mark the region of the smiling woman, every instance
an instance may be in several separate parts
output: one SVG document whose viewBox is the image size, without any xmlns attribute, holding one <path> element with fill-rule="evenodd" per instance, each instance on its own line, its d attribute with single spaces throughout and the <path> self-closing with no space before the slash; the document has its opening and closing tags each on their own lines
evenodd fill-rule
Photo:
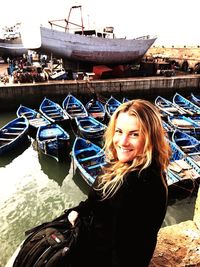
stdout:
<svg viewBox="0 0 200 267">
<path fill-rule="evenodd" d="M 90 190 L 87 199 L 83 201 L 77 206 L 73 208 L 68 218 L 73 225 L 79 215 L 93 214 L 93 226 L 90 242 L 84 244 L 75 266 L 86 265 L 89 267 L 95 263 L 95 267 L 99 267 L 130 266 L 131 262 L 137 262 L 138 266 L 147 267 L 153 254 L 157 241 L 157 234 L 163 223 L 167 209 L 168 195 L 168 190 L 166 178 L 166 169 L 168 165 L 170 157 L 170 148 L 165 136 L 160 115 L 156 108 L 153 104 L 146 100 L 136 99 L 122 104 L 118 107 L 111 117 L 105 135 L 105 151 L 107 158 L 107 164 L 103 169 L 103 174 L 97 177 Z M 134 241 L 137 245 L 133 250 L 130 244 Z"/>
</svg>

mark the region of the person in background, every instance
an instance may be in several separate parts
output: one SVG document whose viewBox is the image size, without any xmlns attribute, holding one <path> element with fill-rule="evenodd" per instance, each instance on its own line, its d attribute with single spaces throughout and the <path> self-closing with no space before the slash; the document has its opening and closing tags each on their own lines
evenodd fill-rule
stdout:
<svg viewBox="0 0 200 267">
<path fill-rule="evenodd" d="M 104 148 L 107 157 L 108 163 L 103 169 L 103 173 L 95 181 L 88 194 L 88 198 L 70 211 L 68 218 L 73 226 L 76 221 L 77 217 L 93 214 L 93 219 L 90 243 L 84 245 L 81 251 L 81 255 L 76 257 L 76 262 L 75 266 L 112 267 L 147 267 L 151 261 L 156 245 L 158 232 L 162 225 L 166 212 L 168 200 L 168 187 L 166 177 L 166 170 L 169 163 L 171 152 L 162 124 L 161 117 L 155 106 L 147 100 L 137 99 L 126 102 L 118 107 L 110 119 L 107 130 L 105 134 L 105 144 Z"/>
</svg>

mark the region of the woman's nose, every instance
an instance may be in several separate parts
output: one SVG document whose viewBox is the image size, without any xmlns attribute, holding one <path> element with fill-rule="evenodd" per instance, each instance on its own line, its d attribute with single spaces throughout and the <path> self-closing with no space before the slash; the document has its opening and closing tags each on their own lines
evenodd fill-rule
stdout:
<svg viewBox="0 0 200 267">
<path fill-rule="evenodd" d="M 120 139 L 120 143 L 121 145 L 126 146 L 128 143 L 128 136 L 125 134 L 123 134 Z"/>
</svg>

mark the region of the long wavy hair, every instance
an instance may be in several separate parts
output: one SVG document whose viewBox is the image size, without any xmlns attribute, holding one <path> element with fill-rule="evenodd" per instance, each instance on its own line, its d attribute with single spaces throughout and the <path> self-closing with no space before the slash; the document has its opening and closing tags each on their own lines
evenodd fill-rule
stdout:
<svg viewBox="0 0 200 267">
<path fill-rule="evenodd" d="M 101 191 L 103 199 L 113 196 L 120 186 L 122 185 L 125 175 L 132 171 L 136 170 L 140 172 L 146 168 L 153 162 L 155 162 L 157 170 L 160 171 L 161 179 L 163 179 L 163 183 L 167 186 L 165 177 L 163 176 L 163 172 L 166 171 L 167 167 L 169 163 L 171 154 L 171 150 L 168 141 L 167 143 L 166 133 L 163 127 L 160 113 L 154 105 L 150 102 L 146 100 L 140 99 L 136 99 L 124 103 L 119 106 L 110 119 L 107 129 L 104 136 L 104 148 L 107 159 L 109 163 L 104 169 L 103 174 L 99 177 L 97 190 Z M 135 116 L 138 120 L 140 127 L 139 134 L 143 135 L 145 140 L 143 152 L 142 154 L 138 155 L 130 162 L 124 163 L 119 161 L 117 155 L 115 147 L 113 143 L 113 138 L 115 133 L 116 121 L 120 113 L 126 113 L 131 116 Z"/>
</svg>

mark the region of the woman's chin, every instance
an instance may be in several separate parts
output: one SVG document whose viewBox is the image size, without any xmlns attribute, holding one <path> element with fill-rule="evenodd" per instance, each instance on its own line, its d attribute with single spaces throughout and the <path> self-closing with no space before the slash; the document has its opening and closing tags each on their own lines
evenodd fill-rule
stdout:
<svg viewBox="0 0 200 267">
<path fill-rule="evenodd" d="M 126 163 L 131 161 L 129 157 L 118 157 L 118 160 L 123 163 Z"/>
</svg>

